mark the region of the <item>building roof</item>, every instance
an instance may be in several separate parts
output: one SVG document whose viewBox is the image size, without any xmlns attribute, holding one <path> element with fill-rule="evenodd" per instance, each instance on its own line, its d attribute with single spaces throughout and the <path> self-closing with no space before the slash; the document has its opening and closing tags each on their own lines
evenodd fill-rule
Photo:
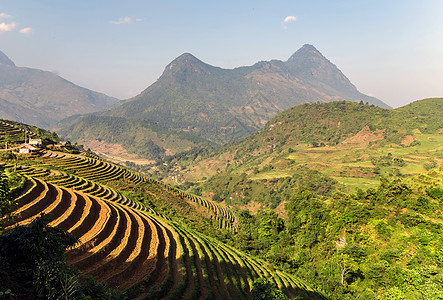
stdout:
<svg viewBox="0 0 443 300">
<path fill-rule="evenodd" d="M 23 145 L 20 149 L 28 149 L 33 151 L 38 149 L 37 148 L 31 145 L 27 144 Z"/>
</svg>

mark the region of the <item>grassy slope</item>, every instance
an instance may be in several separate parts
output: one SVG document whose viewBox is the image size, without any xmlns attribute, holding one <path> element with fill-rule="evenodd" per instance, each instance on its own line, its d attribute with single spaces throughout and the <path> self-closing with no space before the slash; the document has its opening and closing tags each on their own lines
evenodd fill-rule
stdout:
<svg viewBox="0 0 443 300">
<path fill-rule="evenodd" d="M 192 156 L 192 160 L 182 159 L 178 161 L 181 166 L 181 173 L 174 172 L 182 181 L 199 182 L 218 173 L 246 173 L 249 180 L 258 181 L 288 177 L 292 177 L 300 166 L 306 166 L 330 176 L 352 189 L 377 186 L 380 176 L 408 176 L 421 173 L 434 166 L 441 164 L 442 159 L 443 136 L 441 132 L 443 116 L 440 109 L 443 99 L 427 99 L 393 110 L 389 110 L 363 104 L 338 102 L 322 104 L 306 104 L 295 107 L 284 112 L 272 120 L 260 131 L 238 142 L 201 156 Z"/>
</svg>

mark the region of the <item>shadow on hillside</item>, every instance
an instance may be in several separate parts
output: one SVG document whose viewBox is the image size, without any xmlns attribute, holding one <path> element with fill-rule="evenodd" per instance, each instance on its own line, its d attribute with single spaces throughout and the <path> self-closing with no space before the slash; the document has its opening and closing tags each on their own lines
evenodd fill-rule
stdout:
<svg viewBox="0 0 443 300">
<path fill-rule="evenodd" d="M 167 296 L 180 299 L 185 295 L 196 295 L 200 298 L 224 299 L 228 293 L 233 299 L 252 299 L 249 283 L 245 276 L 250 277 L 251 270 L 229 261 L 220 262 L 211 260 L 196 262 L 194 257 L 183 257 L 183 261 L 175 259 L 165 258 L 145 260 L 137 259 L 130 263 L 124 262 L 125 257 L 116 257 L 103 265 L 100 264 L 106 254 L 104 252 L 94 253 L 88 252 L 91 258 L 80 264 L 80 273 L 97 266 L 97 270 L 88 274 L 94 276 L 98 282 L 103 282 L 102 278 L 106 278 L 105 282 L 111 288 L 119 290 L 127 290 L 129 298 L 134 298 L 141 295 L 146 296 L 150 299 L 160 299 Z M 328 299 L 320 293 L 313 291 L 306 287 L 300 282 L 298 287 L 292 287 L 288 289 L 283 289 L 284 293 L 292 299 L 316 299 L 321 300 Z M 183 263 L 181 280 L 177 283 L 178 270 Z M 168 268 L 166 260 L 174 267 Z M 192 261 L 194 266 L 186 266 Z M 193 268 L 198 274 L 193 275 Z M 293 282 L 297 282 L 297 278 L 293 278 Z M 254 279 L 259 277 L 254 273 Z M 276 284 L 276 279 L 270 280 Z M 263 272 L 258 271 L 262 277 Z"/>
</svg>

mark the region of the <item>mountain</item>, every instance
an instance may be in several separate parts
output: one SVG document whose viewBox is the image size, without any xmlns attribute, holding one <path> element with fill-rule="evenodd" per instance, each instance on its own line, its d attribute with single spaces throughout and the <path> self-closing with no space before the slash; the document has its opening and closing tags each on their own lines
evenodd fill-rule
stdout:
<svg viewBox="0 0 443 300">
<path fill-rule="evenodd" d="M 344 74 L 332 63 L 327 59 L 312 45 L 305 45 L 291 56 L 286 63 L 286 65 L 290 72 L 303 80 L 320 89 L 329 87 L 339 92 L 357 99 L 361 97 L 364 102 L 367 98 L 368 102 L 375 104 L 381 107 L 387 107 L 384 103 L 377 102 L 376 99 L 369 97 L 358 92 L 356 88 Z"/>
<path fill-rule="evenodd" d="M 4 54 L 4 53 L 0 51 L 0 64 L 11 66 L 11 67 L 15 67 L 15 65 L 13 61 L 9 59 L 9 57 Z"/>
<path fill-rule="evenodd" d="M 279 60 L 262 61 L 250 66 L 231 69 L 224 69 L 206 64 L 189 53 L 182 54 L 168 65 L 159 79 L 137 96 L 120 103 L 102 114 L 105 115 L 148 120 L 159 125 L 180 130 L 187 130 L 218 143 L 224 143 L 249 134 L 264 126 L 266 122 L 281 111 L 302 103 L 327 102 L 338 100 L 361 101 L 387 108 L 390 107 L 378 99 L 361 94 L 344 74 L 311 45 L 305 45 L 284 62 Z"/>
<path fill-rule="evenodd" d="M 75 114 L 81 114 L 99 111 L 117 103 L 118 99 L 80 87 L 50 72 L 30 68 L 20 67 L 16 67 L 13 61 L 0 51 L 0 118 L 10 119 L 33 124 L 42 127 L 49 128 L 62 119 Z"/>
</svg>

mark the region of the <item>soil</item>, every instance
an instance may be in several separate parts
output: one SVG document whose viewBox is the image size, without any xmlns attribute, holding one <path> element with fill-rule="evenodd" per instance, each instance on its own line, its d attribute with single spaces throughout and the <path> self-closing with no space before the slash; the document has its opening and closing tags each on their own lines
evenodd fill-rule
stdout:
<svg viewBox="0 0 443 300">
<path fill-rule="evenodd" d="M 409 146 L 410 144 L 416 140 L 414 136 L 410 135 L 406 135 L 408 136 L 405 136 L 401 142 L 401 144 L 405 146 Z"/>
<path fill-rule="evenodd" d="M 118 163 L 124 163 L 125 161 L 129 161 L 139 165 L 147 165 L 153 163 L 153 160 L 144 159 L 135 154 L 129 153 L 123 147 L 121 144 L 114 144 L 96 140 L 82 140 L 78 142 L 86 148 L 90 148 L 94 152 L 102 156 L 111 161 Z"/>
<path fill-rule="evenodd" d="M 243 210 L 247 210 L 253 215 L 255 215 L 256 214 L 258 210 L 263 209 L 263 206 L 256 202 L 252 201 L 247 204 L 248 205 L 239 206 L 239 209 Z M 222 204 L 224 205 L 223 201 Z"/>
<path fill-rule="evenodd" d="M 383 140 L 384 138 L 384 134 L 385 130 L 381 130 L 377 129 L 375 131 L 371 131 L 368 125 L 366 125 L 355 135 L 344 140 L 344 141 L 339 144 L 342 145 L 358 145 L 365 146 L 369 145 L 369 142 L 377 141 L 379 140 Z"/>
<path fill-rule="evenodd" d="M 287 211 L 285 209 L 285 203 L 287 202 L 282 202 L 273 210 L 282 218 L 287 219 L 288 217 Z"/>
</svg>

